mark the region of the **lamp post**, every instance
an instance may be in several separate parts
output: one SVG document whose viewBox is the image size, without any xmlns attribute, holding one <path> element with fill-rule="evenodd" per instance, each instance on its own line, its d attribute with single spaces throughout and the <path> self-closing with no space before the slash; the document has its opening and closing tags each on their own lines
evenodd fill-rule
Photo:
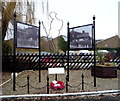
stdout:
<svg viewBox="0 0 120 101">
<path fill-rule="evenodd" d="M 96 44 L 95 40 L 96 42 L 95 37 L 95 14 L 93 17 L 93 36 L 94 42 L 93 40 L 94 48 L 93 46 L 94 50 L 94 74 L 95 72 L 94 77 L 94 87 L 96 87 L 96 51 L 95 53 L 96 49 Z"/>
<path fill-rule="evenodd" d="M 67 69 L 67 81 L 69 81 L 69 47 L 70 39 L 69 26 L 69 21 L 67 24 L 67 30 L 68 34 L 67 32 L 68 36 L 68 46 L 67 59 L 67 66 L 68 64 Z"/>
<path fill-rule="evenodd" d="M 15 64 L 16 56 L 16 25 L 17 27 L 16 22 L 16 10 L 14 13 L 14 40 L 13 47 L 14 45 L 13 52 L 14 57 L 13 60 L 13 91 L 15 91 L 15 85 L 16 79 L 15 75 L 16 67 L 15 69 L 16 65 L 15 67 L 16 62 Z"/>
</svg>

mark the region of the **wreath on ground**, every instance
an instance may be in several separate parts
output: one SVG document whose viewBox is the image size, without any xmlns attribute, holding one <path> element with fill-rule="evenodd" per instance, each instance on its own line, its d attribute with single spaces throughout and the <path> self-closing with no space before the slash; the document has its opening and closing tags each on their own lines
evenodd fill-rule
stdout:
<svg viewBox="0 0 120 101">
<path fill-rule="evenodd" d="M 65 88 L 63 87 L 65 87 L 63 82 L 61 81 L 55 81 L 55 80 L 50 83 L 50 88 L 56 90 L 61 90 Z"/>
</svg>

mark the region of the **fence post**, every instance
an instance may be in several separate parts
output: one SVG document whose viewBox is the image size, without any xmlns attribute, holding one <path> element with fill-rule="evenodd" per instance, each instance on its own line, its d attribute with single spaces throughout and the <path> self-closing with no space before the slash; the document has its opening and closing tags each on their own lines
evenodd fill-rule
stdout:
<svg viewBox="0 0 120 101">
<path fill-rule="evenodd" d="M 82 90 L 84 90 L 84 74 L 82 72 Z"/>
<path fill-rule="evenodd" d="M 28 93 L 29 95 L 29 74 L 27 77 L 27 81 Z"/>
<path fill-rule="evenodd" d="M 47 94 L 49 94 L 49 76 L 47 74 Z"/>
<path fill-rule="evenodd" d="M 57 82 L 57 74 L 55 74 L 55 79 Z"/>
<path fill-rule="evenodd" d="M 68 76 L 66 74 L 66 94 L 68 91 Z"/>
</svg>

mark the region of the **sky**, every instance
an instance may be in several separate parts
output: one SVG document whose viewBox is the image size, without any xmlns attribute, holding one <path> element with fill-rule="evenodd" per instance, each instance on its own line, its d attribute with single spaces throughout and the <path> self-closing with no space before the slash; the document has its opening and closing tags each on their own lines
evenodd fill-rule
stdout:
<svg viewBox="0 0 120 101">
<path fill-rule="evenodd" d="M 70 27 L 83 26 L 81 25 L 92 24 L 93 22 L 93 18 L 94 14 L 96 18 L 95 20 L 95 23 L 96 39 L 105 39 L 113 36 L 118 34 L 118 3 L 120 0 L 48 0 L 49 4 L 48 9 L 49 12 L 46 12 L 45 7 L 46 4 L 42 2 L 43 5 L 40 5 L 41 1 L 46 1 L 47 3 L 47 0 L 38 0 L 37 2 L 37 6 L 38 8 L 36 9 L 37 21 L 43 21 L 44 25 L 44 29 L 46 28 L 47 33 L 49 33 L 49 37 L 50 36 L 53 37 L 53 38 L 58 36 L 58 34 L 56 34 L 60 28 L 60 35 L 66 35 L 67 37 L 67 22 L 71 23 L 70 24 L 69 28 Z M 51 19 L 50 16 L 47 16 L 52 12 L 56 12 L 52 14 L 55 14 L 56 14 L 56 19 L 57 17 L 56 23 L 54 23 L 53 22 L 55 22 L 55 18 L 53 21 L 51 27 L 51 29 L 50 28 L 50 22 L 54 16 L 55 15 L 53 15 Z M 46 35 L 45 30 L 44 31 L 43 29 L 43 25 L 41 26 L 42 30 L 41 31 L 42 35 Z M 40 13 L 41 11 L 41 7 L 42 7 L 42 13 Z M 50 34 L 49 31 L 50 30 L 51 30 L 51 32 Z M 44 5 L 44 7 L 42 6 Z M 61 28 L 62 26 L 62 30 Z M 56 33 L 55 31 L 56 29 Z M 44 11 L 43 9 L 44 8 Z"/>
<path fill-rule="evenodd" d="M 96 39 L 106 39 L 118 34 L 118 3 L 120 0 L 33 0 L 36 4 L 35 14 L 36 16 L 36 24 L 34 25 L 38 26 L 38 24 L 39 20 L 44 23 L 41 23 L 41 35 L 44 36 L 48 36 L 54 38 L 58 36 L 59 35 L 63 35 L 67 36 L 67 25 L 68 21 L 70 25 L 69 27 L 71 28 L 72 27 L 80 26 L 93 23 L 93 16 L 95 16 L 96 17 L 95 22 L 95 29 Z M 47 6 L 47 1 L 48 1 L 48 9 Z"/>
</svg>

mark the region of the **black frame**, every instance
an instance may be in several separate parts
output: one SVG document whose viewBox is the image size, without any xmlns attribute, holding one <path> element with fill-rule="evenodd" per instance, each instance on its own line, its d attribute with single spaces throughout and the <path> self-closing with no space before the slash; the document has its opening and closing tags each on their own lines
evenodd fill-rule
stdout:
<svg viewBox="0 0 120 101">
<path fill-rule="evenodd" d="M 70 46 L 71 40 L 70 42 L 71 35 L 69 35 L 68 39 L 69 37 L 69 49 L 72 50 L 92 50 L 93 48 L 93 41 L 94 43 L 93 38 L 93 27 L 92 29 L 93 25 L 94 24 L 88 24 L 86 25 L 78 26 L 69 28 L 69 34 L 71 34 L 70 30 L 77 28 L 83 28 L 81 27 L 91 26 L 91 40 L 89 41 L 92 41 L 91 46 L 92 47 L 87 47 L 83 48 L 85 47 L 72 48 Z"/>
<path fill-rule="evenodd" d="M 39 27 L 32 25 L 20 22 L 19 23 L 16 19 L 16 10 L 14 13 L 14 38 L 13 47 L 14 45 L 13 50 L 14 57 L 13 64 L 13 69 L 14 67 L 13 72 L 13 91 L 17 90 L 16 89 L 16 84 L 15 86 L 16 82 L 16 76 L 15 78 L 16 69 L 16 64 L 15 59 L 16 61 L 16 48 L 20 48 L 31 49 L 39 49 L 39 82 L 41 82 L 41 69 L 40 71 L 41 67 L 40 69 L 41 65 L 41 60 L 40 62 L 41 53 L 40 40 L 40 31 L 41 25 L 40 27 L 41 24 L 39 20 Z M 32 26 L 38 28 L 38 48 L 34 48 L 28 47 L 30 48 L 26 47 L 17 47 L 17 23 L 26 24 L 24 25 Z"/>
<path fill-rule="evenodd" d="M 35 26 L 36 25 L 27 24 L 22 22 L 16 21 L 16 48 L 31 49 L 38 49 L 39 47 L 39 43 L 38 43 L 38 47 L 29 47 L 31 46 L 27 47 L 23 46 L 24 47 L 20 46 L 22 47 L 18 46 L 17 45 L 17 37 L 18 29 L 17 31 L 18 27 L 17 29 L 17 24 L 22 24 L 28 26 L 34 27 L 38 29 L 38 35 L 39 37 L 39 27 Z M 38 37 L 38 42 L 39 42 L 40 39 Z"/>
<path fill-rule="evenodd" d="M 95 16 L 93 16 L 93 24 L 89 24 L 75 27 L 71 27 L 74 28 L 78 28 L 79 27 L 92 25 L 92 30 L 91 28 L 92 33 L 91 31 L 92 37 L 92 47 L 90 48 L 79 48 L 75 49 L 77 48 L 71 49 L 70 48 L 70 29 L 72 28 L 69 28 L 69 21 L 67 24 L 67 30 L 68 42 L 68 46 L 67 59 L 68 60 L 67 67 L 67 73 L 66 80 L 69 81 L 69 51 L 72 50 L 93 50 L 94 52 L 94 74 L 95 72 L 94 79 L 94 87 L 96 87 L 96 51 L 95 53 L 96 49 L 95 34 Z"/>
<path fill-rule="evenodd" d="M 13 91 L 15 91 L 16 86 L 15 85 L 16 79 L 15 75 L 16 69 L 15 58 L 16 60 L 16 51 L 17 41 L 16 43 L 17 39 L 16 40 L 17 36 L 16 38 L 17 30 L 17 26 L 16 15 L 16 11 L 14 14 L 14 52 L 13 50 L 14 54 L 14 62 L 13 60 L 14 64 L 13 62 L 14 66 L 14 70 L 13 81 Z M 82 25 L 85 26 L 92 25 L 92 48 L 89 49 L 93 49 L 94 51 L 94 74 L 95 72 L 94 81 L 94 87 L 96 87 L 96 68 L 95 70 L 96 64 L 96 56 L 95 49 L 96 51 L 95 42 L 95 15 L 93 18 L 93 24 Z M 69 28 L 69 21 L 67 24 L 67 29 L 68 33 L 67 31 L 68 37 L 68 45 L 67 60 L 67 64 L 68 68 L 67 66 L 67 71 L 66 80 L 69 81 L 69 54 L 70 46 L 69 48 L 70 44 L 70 29 L 72 28 Z M 41 82 L 41 73 L 40 66 L 41 68 L 40 64 L 41 65 L 40 57 L 41 59 L 41 54 L 40 39 L 40 22 L 39 20 L 38 35 L 39 36 L 38 40 L 39 38 L 38 43 L 39 47 L 37 49 L 39 48 L 39 82 Z M 73 50 L 84 49 L 84 50 L 87 49 L 88 51 L 89 48 L 79 48 L 81 49 L 78 48 Z M 28 49 L 32 49 L 34 48 L 30 48 Z M 34 25 L 29 25 L 32 26 Z M 79 27 L 81 26 L 76 26 Z M 72 27 L 75 28 L 77 27 Z M 28 25 L 27 23 L 26 25 Z"/>
</svg>

